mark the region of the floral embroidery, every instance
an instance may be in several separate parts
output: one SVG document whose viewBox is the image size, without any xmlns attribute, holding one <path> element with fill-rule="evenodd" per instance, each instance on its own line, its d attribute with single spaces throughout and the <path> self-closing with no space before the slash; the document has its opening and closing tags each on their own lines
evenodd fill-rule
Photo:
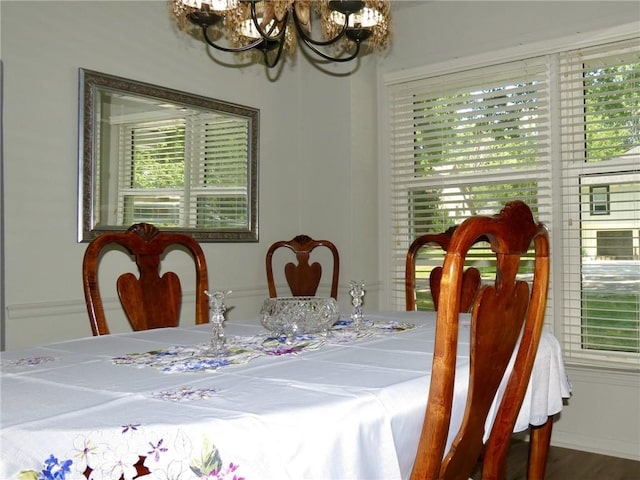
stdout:
<svg viewBox="0 0 640 480">
<path fill-rule="evenodd" d="M 158 462 L 160 458 L 160 454 L 167 452 L 168 450 L 167 448 L 162 446 L 162 444 L 164 440 L 160 439 L 156 445 L 150 442 L 149 443 L 151 450 L 147 452 L 147 456 L 153 456 L 154 462 Z"/>
<path fill-rule="evenodd" d="M 318 348 L 324 343 L 321 338 L 319 338 L 313 335 L 305 334 L 307 335 L 298 335 L 292 343 L 286 343 L 286 336 L 273 337 L 269 337 L 264 340 L 258 348 L 263 354 L 276 356 L 301 353 L 304 350 L 310 350 Z"/>
<path fill-rule="evenodd" d="M 112 362 L 116 364 L 131 365 L 139 367 L 152 367 L 157 368 L 166 373 L 206 371 L 214 371 L 221 367 L 233 364 L 242 364 L 259 355 L 259 352 L 254 349 L 249 349 L 242 345 L 228 345 L 228 354 L 220 358 L 211 355 L 208 344 L 191 346 L 173 346 L 163 350 L 157 350 L 141 353 L 133 353 L 112 358 Z"/>
<path fill-rule="evenodd" d="M 126 433 L 130 431 L 131 430 L 135 431 L 136 430 L 140 427 L 140 424 L 126 424 L 128 425 L 123 425 L 122 428 L 123 428 L 122 433 Z"/>
<path fill-rule="evenodd" d="M 122 477 L 126 479 L 132 479 L 137 473 L 135 465 L 139 459 L 139 455 L 135 452 L 131 451 L 128 444 L 121 443 L 110 448 L 105 449 L 101 464 L 96 465 L 96 469 L 91 466 L 94 470 L 100 470 L 104 478 L 118 479 Z"/>
<path fill-rule="evenodd" d="M 205 438 L 203 443 L 202 454 L 199 459 L 192 459 L 190 466 L 191 471 L 197 475 L 199 479 L 208 480 L 223 480 L 227 479 L 236 480 L 245 480 L 244 477 L 237 476 L 235 473 L 239 466 L 231 463 L 223 470 L 222 461 L 218 449 L 213 445 L 209 445 Z"/>
<path fill-rule="evenodd" d="M 301 347 L 295 346 L 286 348 L 288 347 L 283 348 L 279 347 L 269 350 L 265 352 L 269 355 L 277 356 L 290 354 L 295 353 L 299 353 L 302 349 Z"/>
<path fill-rule="evenodd" d="M 373 324 L 378 327 L 385 330 L 399 332 L 415 328 L 416 325 L 405 322 L 387 322 L 383 324 Z"/>
<path fill-rule="evenodd" d="M 44 462 L 44 468 L 39 473 L 33 470 L 21 472 L 18 477 L 18 480 L 67 480 L 67 474 L 71 473 L 72 460 L 65 460 L 59 461 L 54 455 L 50 455 Z"/>
<path fill-rule="evenodd" d="M 152 397 L 160 400 L 171 401 L 185 401 L 207 399 L 213 397 L 216 393 L 216 389 L 198 389 L 191 387 L 181 387 L 173 389 L 155 392 L 151 394 Z"/>
<path fill-rule="evenodd" d="M 39 365 L 45 363 L 56 361 L 56 357 L 46 356 L 40 356 L 36 357 L 30 357 L 7 361 L 8 365 L 15 366 L 34 366 Z"/>
<path fill-rule="evenodd" d="M 252 359 L 263 355 L 278 356 L 298 353 L 319 348 L 325 344 L 343 344 L 386 333 L 399 332 L 415 328 L 415 325 L 404 322 L 385 321 L 381 322 L 367 322 L 358 329 L 352 328 L 351 322 L 340 321 L 326 334 L 312 334 L 298 335 L 291 343 L 287 343 L 284 336 L 270 336 L 260 335 L 243 337 L 237 336 L 227 338 L 227 353 L 222 357 L 212 356 L 209 344 L 172 346 L 165 349 L 158 349 L 141 353 L 133 353 L 111 358 L 114 364 L 130 365 L 140 367 L 154 367 L 166 373 L 195 372 L 206 372 L 215 371 L 222 367 L 247 363 Z M 167 396 L 160 393 L 158 398 L 171 399 L 172 395 Z"/>
<path fill-rule="evenodd" d="M 75 459 L 74 464 L 76 471 L 84 472 L 89 464 L 93 464 L 99 454 L 99 448 L 97 444 L 93 442 L 90 438 L 81 435 L 74 439 L 73 446 L 72 457 Z"/>
<path fill-rule="evenodd" d="M 150 432 L 146 432 L 138 423 L 125 426 L 128 432 L 123 432 L 125 438 L 110 442 L 101 432 L 93 432 L 87 435 L 79 435 L 73 442 L 72 458 L 61 460 L 52 453 L 44 462 L 42 470 L 26 470 L 21 472 L 15 480 L 86 480 L 84 473 L 89 469 L 92 473 L 90 478 L 108 480 L 131 479 L 138 475 L 136 467 L 144 459 L 143 465 L 149 470 L 149 479 L 172 479 L 193 478 L 192 474 L 202 480 L 246 480 L 237 473 L 240 466 L 232 462 L 225 466 L 216 446 L 204 436 L 200 449 L 194 449 L 191 442 L 182 431 L 172 432 L 164 436 L 157 436 Z M 132 432 L 145 438 L 144 444 L 129 437 Z"/>
</svg>

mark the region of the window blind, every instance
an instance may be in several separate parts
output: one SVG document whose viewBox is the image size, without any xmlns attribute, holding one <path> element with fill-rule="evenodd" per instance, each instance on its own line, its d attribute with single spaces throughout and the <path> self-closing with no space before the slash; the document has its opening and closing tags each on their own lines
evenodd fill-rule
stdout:
<svg viewBox="0 0 640 480">
<path fill-rule="evenodd" d="M 530 205 L 536 217 L 542 221 L 549 221 L 551 208 L 549 73 L 545 58 L 521 61 L 459 73 L 395 84 L 388 87 L 390 147 L 390 209 L 392 257 L 393 303 L 396 308 L 404 309 L 404 261 L 409 244 L 420 234 L 442 232 L 472 215 L 497 213 L 506 202 L 512 199 L 521 199 Z M 418 286 L 417 299 L 419 308 L 432 308 L 426 285 L 429 272 L 434 266 L 442 263 L 442 254 L 437 250 L 428 250 L 418 256 Z M 487 274 L 493 269 L 487 245 L 480 244 L 471 257 L 471 263 Z"/>
<path fill-rule="evenodd" d="M 560 231 L 551 231 L 553 264 L 559 266 L 560 278 L 551 280 L 547 319 L 562 342 L 566 358 L 573 363 L 638 368 L 640 361 L 640 43 L 637 39 L 553 54 L 545 57 L 387 85 L 390 167 L 391 274 L 393 281 L 393 301 L 396 308 L 404 308 L 404 260 L 409 243 L 423 232 L 440 232 L 474 214 L 495 213 L 508 199 L 519 198 L 530 204 L 537 218 L 548 226 L 557 225 Z M 423 288 L 418 293 L 418 308 L 432 309 L 426 280 L 432 267 L 442 262 L 442 253 L 430 249 L 418 259 Z M 471 260 L 481 269 L 492 269 L 486 247 L 480 244 Z"/>
<path fill-rule="evenodd" d="M 169 119 L 123 125 L 120 129 L 120 145 L 122 157 L 119 179 L 118 212 L 117 221 L 126 224 L 142 222 L 152 223 L 158 226 L 180 226 L 180 215 L 184 208 L 184 196 L 185 172 L 184 151 L 185 119 Z"/>
<path fill-rule="evenodd" d="M 640 106 L 640 45 L 634 41 L 567 52 L 560 56 L 563 234 L 564 338 L 565 355 L 574 362 L 590 364 L 614 363 L 625 365 L 640 365 Z"/>
<path fill-rule="evenodd" d="M 189 211 L 191 222 L 201 228 L 236 228 L 248 225 L 248 166 L 247 162 L 249 146 L 246 141 L 248 137 L 248 122 L 244 119 L 235 119 L 227 115 L 223 116 L 212 115 L 208 117 L 199 116 L 199 123 L 191 130 L 198 141 L 191 142 L 195 149 L 190 157 L 201 161 L 194 161 L 191 198 L 195 203 Z"/>
<path fill-rule="evenodd" d="M 182 227 L 193 224 L 198 228 L 236 229 L 248 226 L 249 213 L 248 190 L 248 120 L 227 115 L 197 113 L 197 115 L 186 115 L 182 118 L 161 119 L 148 122 L 132 122 L 119 125 L 119 139 L 120 165 L 118 173 L 118 223 L 130 224 L 140 222 L 148 222 L 163 227 Z"/>
</svg>

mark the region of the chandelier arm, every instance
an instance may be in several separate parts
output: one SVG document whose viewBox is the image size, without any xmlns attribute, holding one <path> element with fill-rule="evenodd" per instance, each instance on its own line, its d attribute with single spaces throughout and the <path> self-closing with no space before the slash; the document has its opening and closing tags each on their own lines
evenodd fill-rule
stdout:
<svg viewBox="0 0 640 480">
<path fill-rule="evenodd" d="M 358 40 L 354 40 L 356 47 L 355 51 L 350 55 L 346 57 L 335 57 L 327 54 L 323 52 L 319 49 L 312 43 L 308 42 L 306 38 L 302 38 L 303 41 L 306 47 L 319 56 L 325 59 L 330 61 L 341 62 L 346 62 L 350 61 L 354 59 L 358 56 L 360 49 L 362 43 Z"/>
<path fill-rule="evenodd" d="M 284 48 L 284 39 L 283 39 L 279 42 L 278 47 L 278 51 L 273 62 L 270 62 L 268 58 L 268 49 L 263 49 L 263 56 L 265 65 L 269 68 L 273 68 L 277 65 L 279 61 Z"/>
<path fill-rule="evenodd" d="M 212 40 L 210 38 L 207 32 L 209 26 L 203 25 L 201 27 L 205 41 L 211 46 L 219 50 L 232 53 L 237 53 L 244 52 L 257 47 L 262 43 L 263 39 L 261 38 L 254 41 L 244 46 L 238 47 L 224 47 L 217 44 Z"/>
</svg>

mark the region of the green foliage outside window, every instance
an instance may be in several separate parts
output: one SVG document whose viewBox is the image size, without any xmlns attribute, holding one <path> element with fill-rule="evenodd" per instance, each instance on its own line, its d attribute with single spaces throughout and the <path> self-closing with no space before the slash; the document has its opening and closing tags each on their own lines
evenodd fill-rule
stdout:
<svg viewBox="0 0 640 480">
<path fill-rule="evenodd" d="M 144 135 L 149 136 L 147 129 L 133 129 L 133 144 L 132 187 L 149 189 L 156 188 L 183 188 L 185 184 L 185 164 L 184 160 L 185 130 L 184 126 L 178 127 L 167 127 L 154 129 L 153 136 L 156 140 L 152 143 L 138 142 L 135 138 L 143 133 L 139 130 L 144 130 Z"/>
<path fill-rule="evenodd" d="M 640 64 L 629 64 L 620 66 L 594 69 L 584 74 L 586 134 L 586 152 L 588 161 L 604 161 L 622 155 L 633 147 L 640 144 L 640 101 L 637 87 L 640 83 Z M 634 83 L 637 88 L 630 88 Z"/>
</svg>

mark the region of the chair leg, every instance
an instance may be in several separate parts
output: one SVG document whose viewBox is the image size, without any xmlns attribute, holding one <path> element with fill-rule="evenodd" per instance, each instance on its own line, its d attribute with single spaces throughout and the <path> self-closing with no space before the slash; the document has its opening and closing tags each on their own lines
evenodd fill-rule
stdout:
<svg viewBox="0 0 640 480">
<path fill-rule="evenodd" d="M 528 465 L 528 472 L 527 476 L 528 480 L 544 480 L 547 460 L 553 424 L 553 417 L 549 416 L 547 420 L 543 425 L 530 427 L 530 439 Z"/>
</svg>

